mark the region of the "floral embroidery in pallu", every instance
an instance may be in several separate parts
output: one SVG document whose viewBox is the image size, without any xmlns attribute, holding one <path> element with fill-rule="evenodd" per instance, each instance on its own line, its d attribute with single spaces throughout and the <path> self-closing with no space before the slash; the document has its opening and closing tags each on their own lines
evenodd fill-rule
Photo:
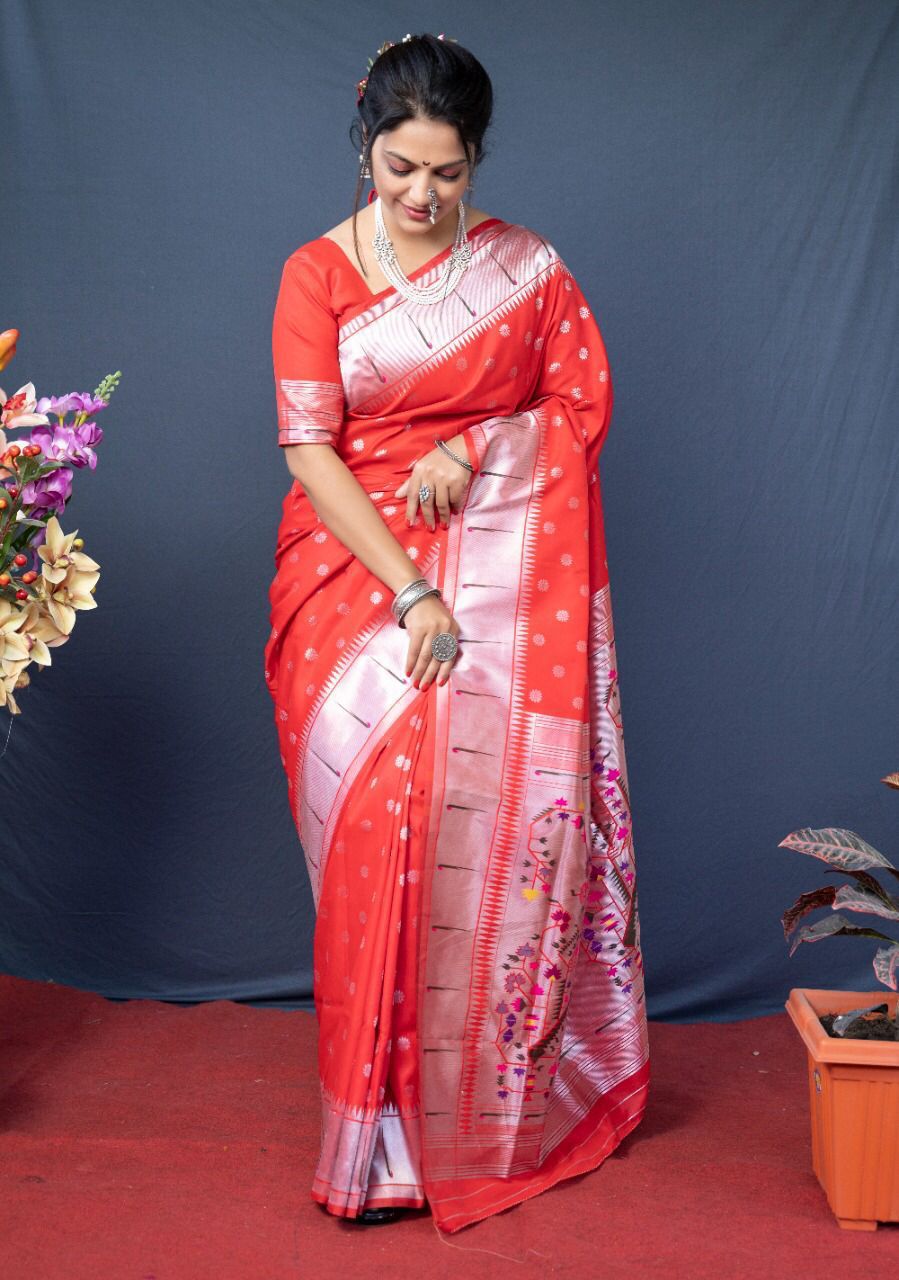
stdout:
<svg viewBox="0 0 899 1280">
<path fill-rule="evenodd" d="M 365 1203 L 428 1204 L 439 1227 L 451 1232 L 600 1164 L 641 1120 L 648 1099 L 649 1065 L 632 830 L 598 467 L 611 416 L 612 387 L 603 339 L 589 304 L 553 247 L 524 227 L 492 219 L 469 231 L 473 260 L 457 291 L 438 306 L 416 306 L 391 290 L 369 297 L 341 248 L 326 238 L 302 246 L 285 264 L 272 335 L 282 443 L 329 442 L 355 474 L 388 526 L 461 623 L 460 654 L 448 684 L 417 691 L 403 678 L 407 637 L 391 617 L 389 592 L 326 530 L 297 482 L 286 497 L 278 535 L 266 669 L 292 808 L 317 906 L 315 980 L 324 1135 L 312 1193 L 333 1211 L 354 1215 Z M 418 456 L 461 430 L 477 472 L 448 529 L 406 528 L 405 501 L 392 496 Z M 429 284 L 445 257 L 439 255 L 414 276 Z"/>
</svg>

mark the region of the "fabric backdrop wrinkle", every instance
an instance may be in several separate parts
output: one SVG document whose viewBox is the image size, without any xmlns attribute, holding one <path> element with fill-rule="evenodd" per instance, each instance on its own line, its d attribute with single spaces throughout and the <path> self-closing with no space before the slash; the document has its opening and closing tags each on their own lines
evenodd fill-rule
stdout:
<svg viewBox="0 0 899 1280">
<path fill-rule="evenodd" d="M 891 0 L 763 0 L 751 5 L 704 0 L 576 1 L 493 9 L 459 0 L 448 31 L 482 58 L 497 91 L 497 114 L 475 185 L 475 206 L 538 231 L 559 248 L 595 311 L 608 347 L 617 398 L 601 466 L 650 1017 L 686 1020 L 778 1012 L 791 985 L 874 988 L 871 939 L 838 939 L 788 955 L 778 919 L 798 894 L 827 881 L 824 865 L 776 846 L 798 826 L 848 826 L 899 863 L 897 796 L 878 781 L 898 765 L 899 449 L 896 345 L 899 321 L 899 5 Z M 235 999 L 311 1008 L 313 903 L 287 803 L 262 661 L 277 520 L 290 479 L 276 437 L 270 322 L 282 264 L 293 249 L 350 215 L 358 158 L 348 139 L 357 82 L 382 40 L 448 27 L 445 7 L 431 2 L 322 6 L 273 0 L 121 7 L 112 0 L 7 0 L 0 10 L 0 110 L 4 124 L 0 326 L 21 329 L 19 353 L 0 378 L 8 394 L 30 379 L 40 395 L 93 389 L 107 371 L 124 375 L 105 415 L 97 472 L 78 473 L 62 527 L 78 530 L 101 567 L 97 603 L 26 691 L 1 761 L 0 964 L 6 972 L 126 998 Z"/>
</svg>

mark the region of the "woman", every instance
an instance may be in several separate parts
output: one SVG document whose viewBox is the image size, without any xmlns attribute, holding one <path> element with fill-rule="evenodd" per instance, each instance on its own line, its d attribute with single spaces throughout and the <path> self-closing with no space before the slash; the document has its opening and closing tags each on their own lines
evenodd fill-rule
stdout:
<svg viewBox="0 0 899 1280">
<path fill-rule="evenodd" d="M 359 91 L 362 176 L 371 176 L 378 197 L 350 219 L 297 249 L 285 263 L 272 331 L 280 442 L 293 478 L 278 532 L 266 669 L 292 808 L 317 907 L 313 965 L 322 1106 L 322 1144 L 311 1195 L 332 1214 L 373 1222 L 428 1204 L 438 1226 L 452 1232 L 598 1165 L 638 1123 L 645 1109 L 649 1071 L 633 855 L 597 462 L 611 416 L 612 388 L 602 336 L 581 291 L 554 248 L 532 230 L 463 205 L 493 108 L 490 81 L 477 59 L 455 42 L 424 34 L 382 47 Z"/>
</svg>

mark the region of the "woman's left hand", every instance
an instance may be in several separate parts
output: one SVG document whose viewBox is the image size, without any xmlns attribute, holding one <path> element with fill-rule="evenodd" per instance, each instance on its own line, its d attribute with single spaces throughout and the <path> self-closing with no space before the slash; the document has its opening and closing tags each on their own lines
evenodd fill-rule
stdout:
<svg viewBox="0 0 899 1280">
<path fill-rule="evenodd" d="M 439 515 L 444 528 L 448 528 L 451 509 L 464 498 L 471 480 L 471 473 L 464 467 L 435 446 L 435 448 L 417 460 L 408 478 L 395 492 L 395 497 L 407 497 L 406 519 L 410 528 L 415 522 L 417 509 L 421 506 L 422 514 L 426 524 L 433 532 L 436 527 L 435 509 Z M 468 456 L 463 437 L 457 436 L 445 443 L 463 458 Z M 426 503 L 420 505 L 419 488 L 426 483 L 432 491 Z"/>
</svg>

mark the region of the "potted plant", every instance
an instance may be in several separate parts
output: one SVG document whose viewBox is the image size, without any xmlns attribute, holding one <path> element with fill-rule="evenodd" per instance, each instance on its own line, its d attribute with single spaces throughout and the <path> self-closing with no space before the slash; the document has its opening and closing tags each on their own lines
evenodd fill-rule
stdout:
<svg viewBox="0 0 899 1280">
<path fill-rule="evenodd" d="M 833 873 L 850 877 L 842 886 L 829 885 L 801 895 L 781 919 L 791 956 L 800 944 L 834 936 L 868 936 L 884 942 L 873 958 L 874 973 L 887 992 L 835 991 L 795 987 L 785 1006 L 807 1049 L 813 1168 L 841 1228 L 873 1231 L 879 1223 L 899 1220 L 899 942 L 879 928 L 856 925 L 839 911 L 861 912 L 899 924 L 899 898 L 878 881 L 874 871 L 899 880 L 899 869 L 854 832 L 835 828 L 797 830 L 779 844 L 825 861 Z M 835 913 L 811 925 L 798 925 L 811 912 L 825 906 Z M 881 780 L 899 790 L 899 772 Z"/>
</svg>

